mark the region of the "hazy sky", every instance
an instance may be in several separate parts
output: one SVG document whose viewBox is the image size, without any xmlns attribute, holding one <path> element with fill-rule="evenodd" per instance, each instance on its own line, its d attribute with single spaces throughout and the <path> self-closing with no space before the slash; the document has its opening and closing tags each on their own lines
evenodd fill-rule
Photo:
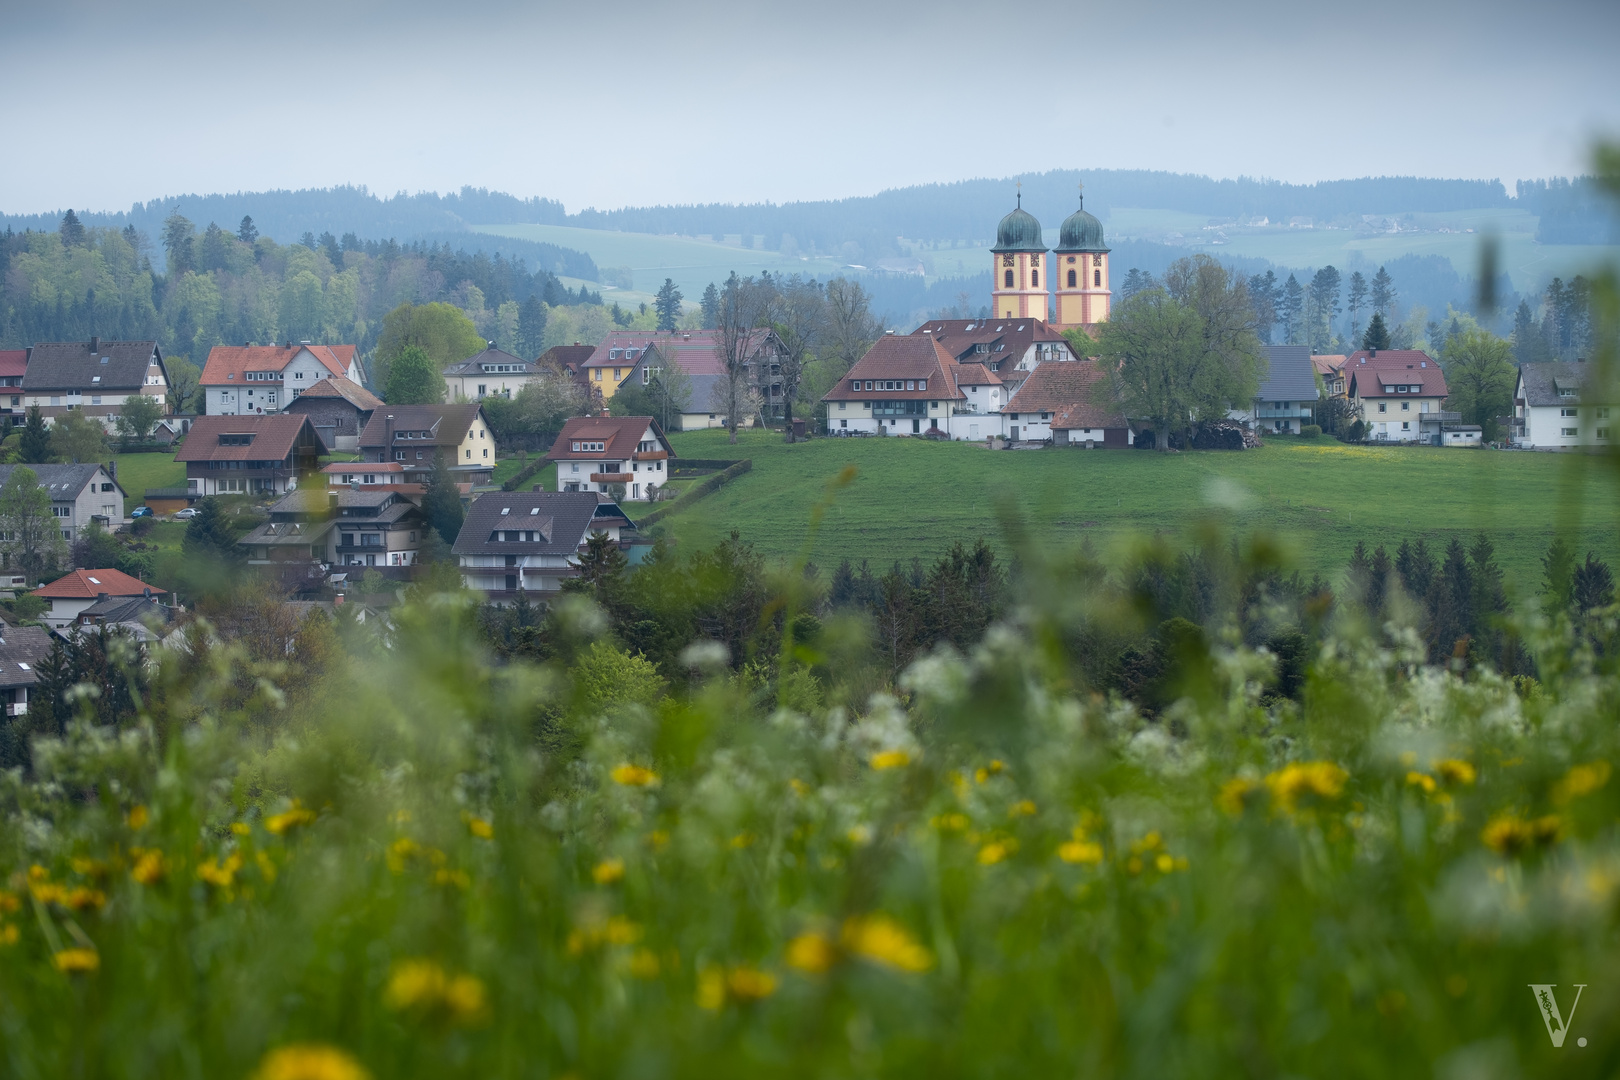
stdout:
<svg viewBox="0 0 1620 1080">
<path fill-rule="evenodd" d="M 0 210 L 113 209 L 164 195 L 360 183 L 380 193 L 478 186 L 563 200 L 570 210 L 671 202 L 785 200 L 867 194 L 888 187 L 1062 167 L 1141 168 L 1306 181 L 1387 174 L 1513 179 L 1579 172 L 1594 134 L 1620 135 L 1620 4 L 1611 0 L 1445 3 L 1379 0 L 1358 4 L 1266 0 L 1091 3 L 822 0 L 798 3 L 541 3 L 296 0 L 0 3 L 5 49 L 0 115 L 7 165 L 0 172 Z"/>
</svg>

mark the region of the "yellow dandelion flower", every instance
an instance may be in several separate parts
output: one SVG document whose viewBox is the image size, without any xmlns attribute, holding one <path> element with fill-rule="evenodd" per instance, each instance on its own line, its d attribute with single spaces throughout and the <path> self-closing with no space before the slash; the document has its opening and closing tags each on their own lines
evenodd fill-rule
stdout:
<svg viewBox="0 0 1620 1080">
<path fill-rule="evenodd" d="M 1458 759 L 1443 759 L 1433 763 L 1433 768 L 1443 782 L 1449 785 L 1473 785 L 1477 778 L 1477 770 L 1471 763 Z"/>
<path fill-rule="evenodd" d="M 658 956 L 649 949 L 642 948 L 634 951 L 629 959 L 628 970 L 633 977 L 644 979 L 652 979 L 658 977 L 662 968 Z"/>
<path fill-rule="evenodd" d="M 83 911 L 93 909 L 99 909 L 105 905 L 107 899 L 105 893 L 99 890 L 80 886 L 68 891 L 61 901 L 67 906 L 76 911 Z"/>
<path fill-rule="evenodd" d="M 1318 802 L 1335 800 L 1342 794 L 1349 773 L 1333 762 L 1317 761 L 1291 764 L 1266 776 L 1266 783 L 1276 804 L 1289 814 L 1293 814 Z"/>
<path fill-rule="evenodd" d="M 974 775 L 974 779 L 976 783 L 981 784 L 985 783 L 988 779 L 990 774 L 987 769 L 980 767 L 975 770 Z"/>
<path fill-rule="evenodd" d="M 138 830 L 144 828 L 149 820 L 149 810 L 143 805 L 136 805 L 130 809 L 127 815 L 127 823 L 131 829 Z"/>
<path fill-rule="evenodd" d="M 469 817 L 466 822 L 470 834 L 476 838 L 488 840 L 493 838 L 494 830 L 491 823 L 478 817 Z"/>
<path fill-rule="evenodd" d="M 1435 792 L 1437 786 L 1434 778 L 1424 773 L 1409 770 L 1405 778 L 1408 786 L 1419 787 L 1425 792 L 1431 794 Z"/>
<path fill-rule="evenodd" d="M 50 872 L 46 869 L 38 864 L 32 864 L 29 869 L 27 875 L 29 882 L 39 882 L 48 881 L 50 877 Z"/>
<path fill-rule="evenodd" d="M 788 943 L 785 954 L 787 964 L 800 971 L 812 974 L 819 974 L 828 970 L 838 958 L 833 943 L 823 934 L 812 931 L 798 935 Z"/>
<path fill-rule="evenodd" d="M 715 967 L 708 967 L 699 972 L 697 990 L 697 1003 L 699 1007 L 709 1011 L 717 1011 L 723 1006 L 725 999 L 725 977 L 722 969 Z"/>
<path fill-rule="evenodd" d="M 729 842 L 730 847 L 737 850 L 745 849 L 751 846 L 754 842 L 754 837 L 751 833 L 743 832 L 732 837 Z"/>
<path fill-rule="evenodd" d="M 251 834 L 252 826 L 245 822 L 233 822 L 230 828 L 233 834 L 240 836 L 247 836 Z"/>
<path fill-rule="evenodd" d="M 1607 761 L 1598 761 L 1588 764 L 1576 765 L 1555 785 L 1553 793 L 1554 801 L 1563 804 L 1596 791 L 1606 784 L 1611 774 L 1611 767 Z"/>
<path fill-rule="evenodd" d="M 485 1017 L 488 1008 L 485 987 L 480 980 L 470 974 L 460 974 L 451 978 L 444 992 L 443 1002 L 454 1022 L 465 1025 L 478 1023 Z"/>
<path fill-rule="evenodd" d="M 930 819 L 930 826 L 941 831 L 962 831 L 968 828 L 970 820 L 966 815 L 954 812 L 935 816 Z"/>
<path fill-rule="evenodd" d="M 916 941 L 902 925 L 882 913 L 876 913 L 845 920 L 841 934 L 841 943 L 847 951 L 872 961 L 898 970 L 915 973 L 926 971 L 933 966 L 933 958 L 929 950 Z"/>
<path fill-rule="evenodd" d="M 669 833 L 664 829 L 654 830 L 648 834 L 647 840 L 649 844 L 656 851 L 661 851 L 668 843 L 670 838 Z"/>
<path fill-rule="evenodd" d="M 633 921 L 623 916 L 614 916 L 608 920 L 605 929 L 604 938 L 609 944 L 622 945 L 633 944 L 642 938 L 643 929 Z"/>
<path fill-rule="evenodd" d="M 1233 816 L 1241 816 L 1246 806 L 1252 801 L 1252 797 L 1261 787 L 1259 782 L 1248 778 L 1236 777 L 1223 784 L 1216 798 L 1216 804 L 1219 809 Z"/>
<path fill-rule="evenodd" d="M 0 889 L 0 913 L 15 913 L 21 909 L 21 899 L 14 893 L 4 889 Z"/>
<path fill-rule="evenodd" d="M 263 850 L 255 852 L 255 862 L 262 876 L 267 883 L 273 883 L 277 876 L 277 868 L 272 858 Z"/>
<path fill-rule="evenodd" d="M 640 787 L 647 787 L 656 786 L 659 778 L 653 771 L 636 765 L 626 763 L 615 767 L 610 774 L 611 779 L 616 783 L 623 786 Z"/>
<path fill-rule="evenodd" d="M 216 857 L 201 863 L 196 870 L 198 878 L 209 884 L 222 889 L 228 889 L 233 885 L 235 876 L 244 861 L 240 853 L 233 853 L 223 860 Z"/>
<path fill-rule="evenodd" d="M 1031 800 L 1027 799 L 1023 799 L 1013 805 L 1009 810 L 1009 814 L 1014 817 L 1027 816 L 1034 816 L 1037 812 L 1037 805 Z"/>
<path fill-rule="evenodd" d="M 1562 833 L 1562 821 L 1555 815 L 1549 815 L 1531 820 L 1522 819 L 1510 813 L 1505 813 L 1492 819 L 1481 832 L 1481 840 L 1500 855 L 1516 856 L 1534 846 L 1545 846 L 1557 842 Z"/>
<path fill-rule="evenodd" d="M 99 967 L 99 955 L 94 949 L 82 948 L 70 948 L 56 951 L 53 956 L 53 965 L 62 973 L 86 973 L 95 972 Z"/>
<path fill-rule="evenodd" d="M 390 870 L 397 874 L 403 872 L 407 861 L 420 853 L 420 847 L 413 839 L 406 837 L 401 837 L 393 842 L 388 848 L 386 857 Z"/>
<path fill-rule="evenodd" d="M 15 945 L 19 939 L 20 935 L 17 925 L 12 924 L 7 924 L 0 927 L 0 946 L 8 946 Z"/>
<path fill-rule="evenodd" d="M 978 852 L 977 860 L 980 865 L 993 865 L 1002 861 L 1016 849 L 1016 843 L 1008 838 L 989 842 L 983 845 Z"/>
<path fill-rule="evenodd" d="M 353 1056 L 338 1048 L 321 1044 L 295 1044 L 274 1050 L 267 1054 L 252 1080 L 370 1080 L 370 1074 Z"/>
<path fill-rule="evenodd" d="M 1132 875 L 1136 875 L 1140 873 L 1143 867 L 1141 859 L 1136 856 L 1131 856 L 1127 861 L 1126 866 L 1127 872 Z"/>
<path fill-rule="evenodd" d="M 1058 849 L 1058 857 L 1065 862 L 1079 864 L 1097 864 L 1102 861 L 1104 854 L 1102 844 L 1093 841 L 1077 839 L 1061 844 Z"/>
<path fill-rule="evenodd" d="M 730 968 L 726 974 L 726 990 L 729 996 L 735 1000 L 747 1002 L 761 1000 L 774 994 L 779 982 L 774 975 L 745 966 Z"/>
<path fill-rule="evenodd" d="M 873 753 L 869 759 L 869 766 L 875 770 L 885 770 L 904 767 L 910 763 L 911 759 L 910 755 L 907 751 L 899 749 L 891 749 Z"/>
<path fill-rule="evenodd" d="M 625 866 L 623 860 L 619 858 L 611 858 L 600 861 L 592 870 L 592 878 L 597 885 L 610 885 L 623 879 L 625 872 Z"/>
<path fill-rule="evenodd" d="M 858 824 L 847 830 L 846 837 L 853 845 L 864 846 L 870 842 L 873 834 L 871 828 L 864 824 Z"/>
<path fill-rule="evenodd" d="M 111 871 L 109 864 L 101 860 L 79 857 L 75 857 L 70 860 L 70 864 L 74 872 L 86 877 L 103 878 Z"/>
<path fill-rule="evenodd" d="M 55 883 L 47 881 L 39 881 L 29 883 L 29 889 L 32 896 L 42 904 L 60 903 L 66 895 L 63 887 Z"/>
<path fill-rule="evenodd" d="M 446 972 L 438 963 L 424 959 L 404 960 L 395 965 L 383 995 L 385 1005 L 392 1010 L 399 1011 L 427 1007 L 441 1000 L 448 982 Z"/>
<path fill-rule="evenodd" d="M 294 829 L 312 824 L 317 816 L 315 812 L 301 806 L 298 801 L 294 800 L 291 807 L 285 812 L 271 816 L 265 820 L 265 828 L 274 835 L 282 835 Z"/>
<path fill-rule="evenodd" d="M 471 883 L 469 875 L 464 870 L 447 868 L 440 868 L 434 871 L 433 884 L 453 887 L 465 892 L 469 889 Z"/>
<path fill-rule="evenodd" d="M 1004 771 L 1005 767 L 1004 763 L 998 759 L 993 759 L 988 766 L 988 771 L 992 774 L 998 774 Z"/>
<path fill-rule="evenodd" d="M 1155 866 L 1158 871 L 1163 874 L 1167 874 L 1173 871 L 1176 867 L 1175 859 L 1168 854 L 1159 854 L 1155 860 Z"/>
<path fill-rule="evenodd" d="M 810 793 L 811 789 L 809 785 L 797 778 L 792 778 L 789 782 L 790 789 L 797 795 L 802 797 Z"/>
</svg>

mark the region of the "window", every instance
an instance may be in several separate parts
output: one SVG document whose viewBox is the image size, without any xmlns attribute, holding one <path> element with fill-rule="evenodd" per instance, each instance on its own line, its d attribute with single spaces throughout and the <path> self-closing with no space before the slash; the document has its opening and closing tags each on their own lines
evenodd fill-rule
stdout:
<svg viewBox="0 0 1620 1080">
<path fill-rule="evenodd" d="M 1010 289 L 1014 287 L 1014 272 L 1011 270 L 1006 270 L 1004 276 L 1004 287 Z"/>
<path fill-rule="evenodd" d="M 92 396 L 92 405 L 98 405 L 102 404 L 102 400 L 100 396 Z"/>
<path fill-rule="evenodd" d="M 1410 411 L 1410 402 L 1405 401 L 1401 402 L 1401 411 Z"/>
<path fill-rule="evenodd" d="M 838 411 L 846 411 L 846 402 L 840 401 L 838 404 Z"/>
<path fill-rule="evenodd" d="M 593 379 L 596 381 L 602 381 L 602 368 L 598 368 L 593 370 Z"/>
<path fill-rule="evenodd" d="M 1070 269 L 1067 274 L 1067 286 L 1074 289 L 1077 285 L 1077 275 L 1075 269 Z"/>
<path fill-rule="evenodd" d="M 1410 422 L 1402 422 L 1402 430 L 1405 431 L 1410 430 Z"/>
<path fill-rule="evenodd" d="M 840 428 L 847 428 L 847 419 L 840 419 Z"/>
<path fill-rule="evenodd" d="M 1609 408 L 1606 407 L 1596 408 L 1596 418 L 1601 419 L 1609 419 Z"/>
<path fill-rule="evenodd" d="M 1031 287 L 1035 288 L 1039 287 L 1039 271 L 1031 269 Z"/>
<path fill-rule="evenodd" d="M 1562 437 L 1578 437 L 1578 428 L 1570 427 L 1560 428 Z"/>
<path fill-rule="evenodd" d="M 1596 438 L 1599 440 L 1608 440 L 1610 436 L 1610 429 L 1608 428 L 1601 427 L 1596 430 Z"/>
<path fill-rule="evenodd" d="M 612 360 L 619 360 L 623 354 L 622 349 L 611 349 L 609 353 L 609 358 Z"/>
<path fill-rule="evenodd" d="M 1578 409 L 1574 408 L 1562 408 L 1560 411 L 1560 417 L 1569 417 L 1573 418 L 1578 416 Z"/>
<path fill-rule="evenodd" d="M 1385 403 L 1380 402 L 1378 405 L 1378 413 L 1384 413 L 1387 411 L 1387 407 Z"/>
<path fill-rule="evenodd" d="M 466 458 L 470 459 L 472 454 L 471 449 L 467 449 L 465 453 Z M 421 452 L 418 452 L 418 458 L 421 458 L 422 456 Z"/>
<path fill-rule="evenodd" d="M 487 388 L 486 384 L 478 384 L 477 389 L 477 395 L 480 397 L 486 396 L 487 392 Z"/>
</svg>

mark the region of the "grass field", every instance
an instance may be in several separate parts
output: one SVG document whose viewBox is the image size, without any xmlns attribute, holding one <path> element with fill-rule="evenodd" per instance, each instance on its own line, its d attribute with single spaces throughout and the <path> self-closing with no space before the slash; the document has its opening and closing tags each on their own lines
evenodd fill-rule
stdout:
<svg viewBox="0 0 1620 1080">
<path fill-rule="evenodd" d="M 1145 452 L 1041 450 L 992 452 L 975 443 L 936 444 L 912 439 L 816 440 L 790 447 L 776 434 L 746 432 L 734 448 L 720 431 L 673 434 L 677 454 L 709 458 L 752 457 L 754 470 L 664 522 L 685 550 L 710 546 L 735 529 L 771 559 L 787 560 L 804 553 L 828 571 L 844 557 L 885 568 L 897 559 L 930 558 L 957 540 L 989 539 L 1004 554 L 1009 548 L 996 510 L 1003 502 L 1029 523 L 1036 538 L 1057 547 L 1076 545 L 1089 536 L 1102 552 L 1136 534 L 1182 533 L 1211 518 L 1244 530 L 1263 527 L 1276 533 L 1302 571 L 1338 576 L 1357 540 L 1394 549 L 1405 538 L 1425 535 L 1442 544 L 1453 534 L 1491 533 L 1509 578 L 1523 594 L 1537 589 L 1540 557 L 1559 523 L 1575 531 L 1582 546 L 1612 560 L 1620 553 L 1615 477 L 1597 460 L 1579 456 L 1480 450 L 1353 447 L 1329 440 L 1272 444 L 1250 452 L 1194 452 L 1165 456 Z M 807 537 L 812 508 L 846 464 L 858 468 L 856 480 L 833 497 L 813 546 Z"/>
<path fill-rule="evenodd" d="M 136 507 L 144 503 L 144 493 L 149 488 L 177 487 L 182 488 L 186 486 L 185 467 L 183 463 L 176 462 L 171 454 L 165 453 L 115 454 L 113 459 L 117 466 L 117 480 L 126 493 L 124 512 L 126 516 Z"/>
</svg>

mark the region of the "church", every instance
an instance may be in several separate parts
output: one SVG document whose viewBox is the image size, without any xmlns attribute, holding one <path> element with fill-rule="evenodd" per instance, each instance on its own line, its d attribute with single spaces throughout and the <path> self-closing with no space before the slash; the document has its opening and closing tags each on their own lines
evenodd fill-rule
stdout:
<svg viewBox="0 0 1620 1080">
<path fill-rule="evenodd" d="M 1105 244 L 1101 221 L 1083 209 L 1083 195 L 1080 208 L 1061 223 L 1058 246 L 1048 253 L 1040 223 L 1033 215 L 1021 208 L 1021 192 L 1016 207 L 1000 221 L 993 253 L 992 319 L 1038 319 L 1059 330 L 1107 321 L 1110 306 L 1109 251 Z M 1052 302 L 1054 290 L 1056 305 L 1054 312 Z"/>
</svg>

